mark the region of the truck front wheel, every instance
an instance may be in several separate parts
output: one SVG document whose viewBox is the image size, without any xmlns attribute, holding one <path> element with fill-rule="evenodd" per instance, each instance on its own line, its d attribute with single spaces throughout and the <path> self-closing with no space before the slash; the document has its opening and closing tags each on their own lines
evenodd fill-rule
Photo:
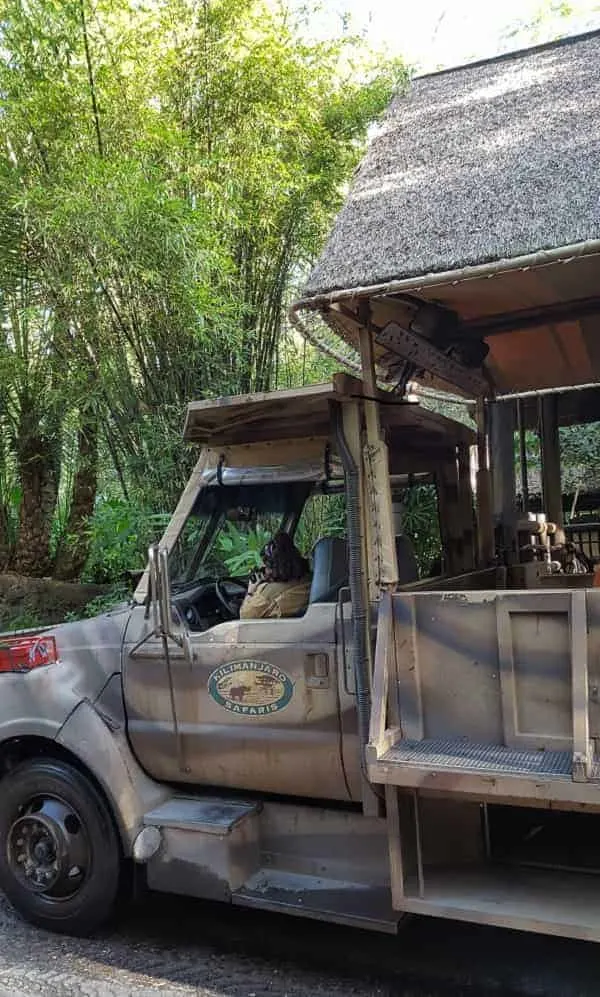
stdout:
<svg viewBox="0 0 600 997">
<path fill-rule="evenodd" d="M 7 774 L 0 783 L 0 887 L 20 914 L 31 923 L 52 931 L 78 935 L 88 934 L 109 917 L 118 894 L 121 860 L 117 833 L 105 802 L 94 786 L 75 767 L 58 760 L 35 759 L 24 762 Z"/>
</svg>

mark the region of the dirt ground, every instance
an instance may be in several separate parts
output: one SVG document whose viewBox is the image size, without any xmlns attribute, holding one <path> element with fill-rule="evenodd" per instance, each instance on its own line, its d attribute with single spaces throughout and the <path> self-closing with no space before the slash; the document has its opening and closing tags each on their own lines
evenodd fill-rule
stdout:
<svg viewBox="0 0 600 997">
<path fill-rule="evenodd" d="M 25 577 L 14 573 L 0 574 L 0 631 L 10 628 L 23 629 L 33 625 L 54 624 L 62 621 L 67 613 L 80 611 L 93 599 L 107 591 L 107 586 L 86 585 Z"/>
<path fill-rule="evenodd" d="M 153 997 L 156 993 L 171 997 L 434 997 L 597 997 L 599 992 L 600 948 L 593 945 L 428 919 L 410 919 L 396 938 L 295 918 L 154 894 L 125 913 L 117 925 L 88 941 L 46 934 L 22 923 L 0 896 L 0 997 Z"/>
</svg>

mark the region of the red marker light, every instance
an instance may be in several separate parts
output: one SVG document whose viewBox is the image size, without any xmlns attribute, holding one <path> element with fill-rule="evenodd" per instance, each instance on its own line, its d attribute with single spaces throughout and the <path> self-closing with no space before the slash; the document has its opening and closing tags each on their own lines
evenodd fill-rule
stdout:
<svg viewBox="0 0 600 997">
<path fill-rule="evenodd" d="M 0 673 L 24 672 L 52 664 L 58 661 L 55 639 L 51 636 L 37 635 L 0 639 Z"/>
</svg>

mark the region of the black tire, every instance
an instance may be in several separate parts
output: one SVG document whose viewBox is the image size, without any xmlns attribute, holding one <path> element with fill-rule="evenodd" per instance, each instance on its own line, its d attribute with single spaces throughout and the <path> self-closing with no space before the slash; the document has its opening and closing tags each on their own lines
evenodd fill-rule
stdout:
<svg viewBox="0 0 600 997">
<path fill-rule="evenodd" d="M 59 760 L 34 759 L 23 763 L 7 774 L 0 783 L 0 887 L 23 918 L 37 926 L 56 932 L 80 936 L 87 935 L 110 917 L 119 891 L 121 855 L 117 832 L 105 801 L 90 781 L 74 767 Z"/>
</svg>

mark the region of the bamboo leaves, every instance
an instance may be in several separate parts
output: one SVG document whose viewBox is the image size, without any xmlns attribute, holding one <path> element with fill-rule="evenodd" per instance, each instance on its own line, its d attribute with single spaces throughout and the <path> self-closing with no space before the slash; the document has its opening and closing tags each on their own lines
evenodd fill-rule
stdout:
<svg viewBox="0 0 600 997">
<path fill-rule="evenodd" d="M 39 573 L 51 569 L 53 556 L 65 546 L 50 525 L 57 508 L 70 536 L 83 535 L 97 486 L 148 509 L 165 510 L 172 505 L 192 459 L 179 440 L 184 406 L 190 398 L 270 387 L 275 377 L 282 339 L 282 323 L 293 282 L 317 252 L 358 156 L 361 139 L 404 76 L 398 64 L 375 67 L 354 39 L 311 44 L 285 8 L 258 0 L 165 0 L 142 3 L 117 0 L 1 0 L 0 113 L 0 419 L 3 433 L 0 474 L 21 486 L 19 564 Z M 61 553 L 62 573 L 81 564 L 82 546 L 77 540 L 71 562 Z M 14 511 L 0 510 L 7 522 Z"/>
</svg>

